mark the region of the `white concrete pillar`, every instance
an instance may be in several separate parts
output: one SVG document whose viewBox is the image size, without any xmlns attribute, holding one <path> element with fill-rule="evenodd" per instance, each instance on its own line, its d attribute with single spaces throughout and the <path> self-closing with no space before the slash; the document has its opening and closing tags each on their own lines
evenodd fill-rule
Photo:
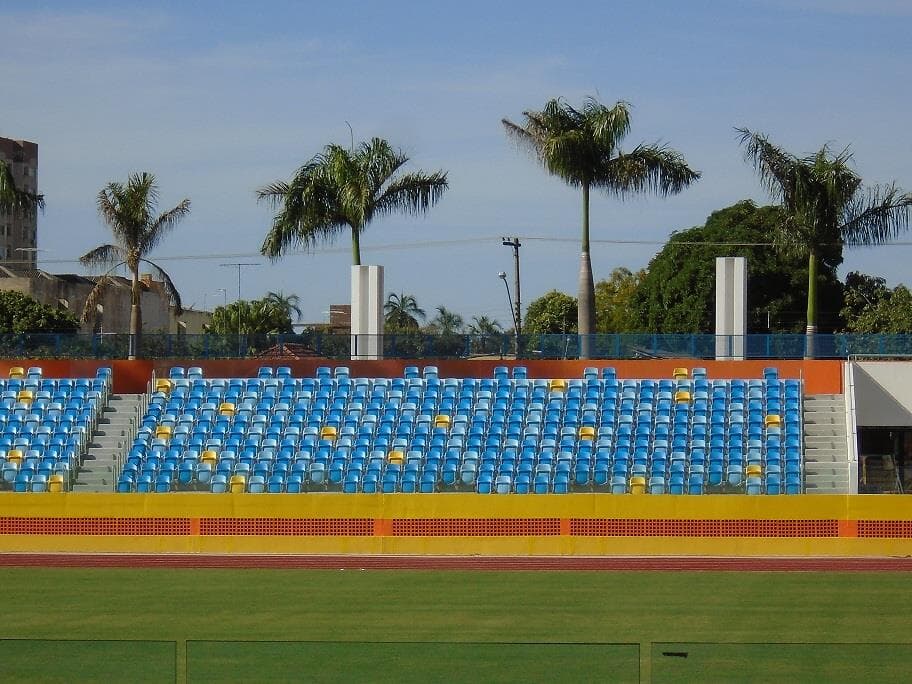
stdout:
<svg viewBox="0 0 912 684">
<path fill-rule="evenodd" d="M 746 257 L 716 257 L 716 320 L 715 327 L 717 359 L 744 359 L 744 354 L 747 313 L 747 282 Z"/>
<path fill-rule="evenodd" d="M 384 273 L 382 266 L 372 265 L 351 266 L 351 360 L 381 359 L 383 355 L 383 347 L 384 317 L 383 313 Z"/>
</svg>

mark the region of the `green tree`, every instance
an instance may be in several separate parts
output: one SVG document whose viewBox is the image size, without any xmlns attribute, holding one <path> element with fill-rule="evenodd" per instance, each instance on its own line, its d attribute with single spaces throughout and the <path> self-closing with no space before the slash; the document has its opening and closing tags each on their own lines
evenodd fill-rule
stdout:
<svg viewBox="0 0 912 684">
<path fill-rule="evenodd" d="M 25 294 L 13 291 L 0 291 L 0 330 L 14 334 L 29 333 L 76 333 L 79 329 L 79 323 L 73 313 L 67 310 L 56 308 L 42 304 Z"/>
<path fill-rule="evenodd" d="M 299 296 L 294 294 L 286 295 L 282 292 L 277 293 L 269 291 L 264 299 L 268 304 L 285 313 L 292 322 L 299 322 L 303 314 L 300 308 L 300 300 Z"/>
<path fill-rule="evenodd" d="M 749 199 L 710 214 L 703 226 L 674 232 L 666 244 L 649 263 L 647 270 L 633 296 L 634 329 L 659 333 L 713 333 L 715 323 L 715 258 L 737 256 L 746 257 L 747 275 L 748 333 L 777 332 L 799 332 L 804 326 L 802 284 L 807 280 L 807 263 L 799 257 L 779 254 L 770 243 L 770 236 L 781 223 L 781 210 L 777 207 L 757 207 Z M 841 286 L 836 276 L 836 269 L 842 261 L 840 244 L 831 244 L 822 248 L 818 278 L 821 297 L 821 316 L 830 332 L 840 326 Z"/>
<path fill-rule="evenodd" d="M 227 305 L 217 307 L 213 312 L 207 331 L 220 336 L 281 334 L 293 332 L 291 316 L 285 306 L 268 297 L 257 300 L 240 300 Z"/>
<path fill-rule="evenodd" d="M 845 325 L 845 330 L 849 332 L 862 332 L 856 329 L 858 320 L 864 315 L 867 310 L 877 308 L 883 299 L 888 299 L 893 291 L 886 286 L 886 280 L 881 277 L 872 276 L 858 272 L 851 272 L 846 275 L 843 294 L 843 307 L 840 313 Z"/>
<path fill-rule="evenodd" d="M 634 305 L 634 297 L 639 286 L 645 277 L 646 272 L 643 268 L 635 273 L 624 267 L 619 267 L 614 269 L 608 279 L 597 282 L 595 286 L 596 330 L 600 333 L 613 333 L 634 332 L 637 328 L 637 314 Z"/>
<path fill-rule="evenodd" d="M 258 190 L 258 198 L 278 209 L 260 250 L 265 255 L 275 260 L 292 247 L 312 248 L 323 243 L 332 242 L 339 233 L 347 230 L 351 232 L 353 265 L 361 265 L 360 235 L 373 219 L 395 213 L 423 214 L 438 201 L 447 187 L 446 173 L 439 171 L 429 174 L 422 172 L 399 174 L 409 158 L 401 152 L 394 150 L 386 140 L 375 138 L 351 150 L 334 144 L 327 145 L 321 153 L 313 157 L 300 168 L 290 182 L 277 182 Z"/>
<path fill-rule="evenodd" d="M 590 190 L 594 187 L 621 198 L 645 191 L 654 191 L 664 196 L 678 193 L 699 178 L 699 174 L 691 169 L 679 153 L 663 145 L 640 144 L 625 154 L 619 147 L 630 130 L 629 104 L 621 101 L 609 108 L 590 97 L 579 110 L 558 99 L 549 100 L 541 111 L 525 111 L 523 126 L 505 119 L 501 120 L 508 134 L 520 144 L 534 152 L 547 171 L 582 191 L 582 229 L 578 300 L 578 331 L 581 335 L 580 358 L 589 358 L 590 336 L 595 330 L 595 296 L 590 254 Z"/>
<path fill-rule="evenodd" d="M 459 314 L 450 310 L 443 306 L 439 306 L 435 309 L 437 313 L 425 328 L 424 332 L 433 336 L 436 351 L 439 356 L 456 356 L 464 354 L 466 347 L 463 335 L 465 326 L 463 317 Z"/>
<path fill-rule="evenodd" d="M 495 319 L 491 319 L 487 316 L 474 316 L 468 327 L 468 334 L 484 336 L 503 335 L 504 331 L 500 323 Z"/>
<path fill-rule="evenodd" d="M 463 334 L 464 320 L 460 314 L 453 312 L 442 306 L 436 307 L 437 314 L 428 326 L 428 332 L 442 336 Z"/>
<path fill-rule="evenodd" d="M 485 315 L 473 317 L 467 328 L 467 332 L 471 337 L 470 342 L 474 355 L 495 355 L 503 352 L 504 342 L 504 329 L 496 319 L 492 319 Z"/>
<path fill-rule="evenodd" d="M 385 327 L 387 331 L 393 333 L 418 331 L 420 326 L 419 321 L 423 321 L 426 316 L 425 311 L 418 306 L 417 299 L 412 295 L 404 293 L 390 293 L 384 305 Z"/>
<path fill-rule="evenodd" d="M 18 211 L 29 215 L 38 209 L 43 209 L 45 203 L 43 195 L 29 192 L 17 187 L 10 165 L 4 161 L 0 159 L 0 211 Z"/>
<path fill-rule="evenodd" d="M 523 329 L 524 334 L 528 335 L 539 334 L 558 334 L 577 333 L 577 301 L 572 297 L 556 290 L 551 290 L 530 303 L 527 309 Z"/>
<path fill-rule="evenodd" d="M 113 280 L 113 272 L 125 264 L 131 275 L 130 359 L 135 359 L 139 353 L 142 328 L 141 299 L 142 288 L 139 278 L 139 267 L 142 262 L 160 279 L 177 315 L 182 315 L 181 298 L 169 275 L 147 257 L 162 240 L 190 211 L 190 199 L 185 199 L 173 208 L 156 215 L 158 200 L 158 188 L 153 174 L 145 172 L 130 175 L 126 183 L 110 182 L 97 196 L 97 207 L 102 218 L 112 232 L 115 243 L 98 246 L 79 259 L 84 266 L 108 265 L 108 270 L 96 280 L 95 286 L 87 298 L 82 315 L 84 321 L 92 320 L 96 311 L 96 306 Z"/>
<path fill-rule="evenodd" d="M 885 279 L 851 271 L 846 278 L 842 315 L 848 332 L 864 334 L 905 334 L 912 333 L 912 293 L 902 284 L 893 289 L 887 288 Z"/>
<path fill-rule="evenodd" d="M 747 160 L 752 163 L 762 183 L 783 208 L 782 220 L 772 236 L 781 252 L 805 257 L 808 265 L 806 332 L 808 336 L 807 355 L 813 357 L 813 335 L 817 331 L 818 265 L 824 246 L 835 243 L 850 246 L 866 246 L 884 244 L 908 227 L 912 202 L 912 194 L 904 192 L 894 184 L 864 188 L 860 177 L 850 167 L 851 155 L 847 149 L 836 155 L 826 145 L 810 156 L 799 158 L 772 144 L 765 135 L 745 129 L 738 129 Z"/>
</svg>

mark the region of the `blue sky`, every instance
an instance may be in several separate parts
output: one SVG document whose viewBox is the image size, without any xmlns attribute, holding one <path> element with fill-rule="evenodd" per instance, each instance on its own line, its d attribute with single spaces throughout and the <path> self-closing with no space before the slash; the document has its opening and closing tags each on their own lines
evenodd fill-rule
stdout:
<svg viewBox="0 0 912 684">
<path fill-rule="evenodd" d="M 599 195 L 592 204 L 593 269 L 598 280 L 616 267 L 643 268 L 672 231 L 702 224 L 709 212 L 743 199 L 768 200 L 736 143 L 735 125 L 760 130 L 794 153 L 808 154 L 826 143 L 853 149 L 857 170 L 868 183 L 895 181 L 912 190 L 912 138 L 909 131 L 912 4 L 906 0 L 698 0 L 693 2 L 451 3 L 183 2 L 179 3 L 21 2 L 0 2 L 0 136 L 32 140 L 40 145 L 39 183 L 49 205 L 39 224 L 40 265 L 53 272 L 78 272 L 77 256 L 110 239 L 95 210 L 95 196 L 106 183 L 143 169 L 157 174 L 163 208 L 190 196 L 193 212 L 152 255 L 170 273 L 188 305 L 211 306 L 237 297 L 237 270 L 220 263 L 260 262 L 242 273 L 243 298 L 259 297 L 271 290 L 300 295 L 305 321 L 326 321 L 330 304 L 348 302 L 350 243 L 346 237 L 312 254 L 290 254 L 273 264 L 257 255 L 272 214 L 254 201 L 256 188 L 289 175 L 328 142 L 349 143 L 349 123 L 357 141 L 381 135 L 411 156 L 413 168 L 448 170 L 451 189 L 425 218 L 394 216 L 372 223 L 362 237 L 363 262 L 385 265 L 387 291 L 412 293 L 429 313 L 442 305 L 465 316 L 489 315 L 508 327 L 512 322 L 498 271 L 512 272 L 512 251 L 499 243 L 502 234 L 522 237 L 523 304 L 553 288 L 575 295 L 580 217 L 579 194 L 549 176 L 505 138 L 500 123 L 559 95 L 576 104 L 590 94 L 608 103 L 624 99 L 635 107 L 627 148 L 646 140 L 668 142 L 704 175 L 699 183 L 674 198 L 639 197 L 622 202 Z M 892 284 L 912 281 L 904 267 L 912 247 L 896 246 L 847 251 L 842 274 L 855 269 L 884 276 Z M 613 244 L 609 240 L 651 241 L 655 244 Z"/>
</svg>

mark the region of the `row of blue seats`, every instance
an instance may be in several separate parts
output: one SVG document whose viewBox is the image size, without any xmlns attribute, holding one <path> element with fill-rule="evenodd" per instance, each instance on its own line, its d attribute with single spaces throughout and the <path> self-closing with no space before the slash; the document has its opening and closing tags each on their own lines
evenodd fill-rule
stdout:
<svg viewBox="0 0 912 684">
<path fill-rule="evenodd" d="M 418 478 L 432 478 L 442 486 L 458 485 L 464 488 L 474 486 L 477 476 L 485 474 L 503 475 L 572 472 L 574 485 L 583 487 L 605 485 L 610 477 L 647 476 L 651 478 L 702 475 L 708 485 L 742 486 L 744 473 L 753 467 L 757 474 L 800 478 L 800 461 L 763 460 L 758 453 L 739 460 L 716 460 L 711 452 L 707 463 L 705 453 L 688 459 L 679 453 L 651 453 L 643 456 L 596 452 L 593 458 L 576 457 L 570 453 L 526 455 L 509 454 L 479 455 L 471 451 L 442 458 L 410 451 L 404 463 L 388 461 L 386 452 L 375 452 L 370 455 L 327 455 L 323 458 L 310 454 L 292 459 L 274 455 L 268 459 L 238 458 L 230 452 L 222 452 L 216 465 L 200 461 L 197 455 L 183 460 L 152 457 L 142 462 L 129 462 L 121 479 L 133 484 L 141 477 L 173 476 L 177 472 L 177 481 L 182 485 L 205 484 L 214 474 L 270 477 L 276 475 L 300 474 L 308 483 L 339 487 L 345 481 L 360 480 L 362 475 L 373 472 L 379 477 L 398 479 L 411 471 Z"/>
<path fill-rule="evenodd" d="M 543 475 L 519 474 L 515 476 L 484 474 L 480 475 L 471 490 L 479 494 L 565 494 L 574 491 L 595 491 L 594 487 L 580 488 L 572 482 L 568 473 L 559 473 L 553 479 Z M 650 477 L 646 483 L 639 483 L 643 478 L 635 477 L 611 476 L 599 491 L 612 494 L 645 493 L 651 494 L 700 495 L 713 490 L 700 475 L 674 475 L 669 478 Z M 404 475 L 400 481 L 366 474 L 363 479 L 347 478 L 342 482 L 340 491 L 347 493 L 437 493 L 441 491 L 439 484 L 434 478 Z M 241 491 L 249 493 L 295 493 L 328 491 L 321 482 L 307 481 L 302 475 L 292 474 L 287 477 L 280 475 L 251 475 L 240 483 Z M 750 477 L 745 480 L 742 490 L 749 495 L 762 495 L 796 494 L 801 492 L 800 478 L 770 474 L 765 477 Z M 171 476 L 164 474 L 156 477 L 142 475 L 134 482 L 123 480 L 118 483 L 118 492 L 173 492 L 176 484 Z M 208 490 L 214 493 L 225 493 L 232 489 L 230 476 L 218 472 L 208 481 Z"/>
<path fill-rule="evenodd" d="M 528 369 L 520 364 L 512 367 L 502 366 L 494 366 L 493 373 L 494 379 L 524 379 L 528 377 Z M 272 367 L 264 366 L 259 368 L 256 377 L 260 379 L 275 378 L 291 378 L 294 374 L 289 366 Z M 402 376 L 408 379 L 424 377 L 439 377 L 438 366 L 428 365 L 420 369 L 416 366 L 405 366 Z M 188 378 L 203 378 L 203 372 L 201 367 L 186 368 L 174 365 L 169 371 L 169 377 L 173 379 Z M 616 368 L 609 366 L 601 368 L 588 367 L 583 370 L 583 379 L 595 378 L 616 379 Z M 338 366 L 333 368 L 326 366 L 320 366 L 315 369 L 315 377 L 320 378 L 350 376 L 350 369 L 346 366 Z M 777 379 L 779 372 L 777 367 L 763 368 L 762 375 L 765 380 Z M 706 368 L 694 367 L 689 372 L 692 379 L 706 379 L 707 375 Z"/>
</svg>

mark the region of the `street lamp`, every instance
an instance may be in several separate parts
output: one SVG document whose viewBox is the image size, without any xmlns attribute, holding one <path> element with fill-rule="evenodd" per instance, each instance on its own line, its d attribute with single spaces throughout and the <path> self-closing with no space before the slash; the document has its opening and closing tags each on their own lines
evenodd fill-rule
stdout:
<svg viewBox="0 0 912 684">
<path fill-rule="evenodd" d="M 498 273 L 498 277 L 502 280 L 506 289 L 511 314 L 514 324 L 514 331 L 516 348 L 516 352 L 515 356 L 518 357 L 520 350 L 520 339 L 519 324 L 517 316 L 517 311 L 514 309 L 509 285 L 507 281 L 507 274 L 502 271 Z"/>
<path fill-rule="evenodd" d="M 36 247 L 17 247 L 14 251 L 23 253 L 28 256 L 23 257 L 23 261 L 28 265 L 33 267 L 37 265 L 37 253 L 47 251 Z"/>
</svg>

